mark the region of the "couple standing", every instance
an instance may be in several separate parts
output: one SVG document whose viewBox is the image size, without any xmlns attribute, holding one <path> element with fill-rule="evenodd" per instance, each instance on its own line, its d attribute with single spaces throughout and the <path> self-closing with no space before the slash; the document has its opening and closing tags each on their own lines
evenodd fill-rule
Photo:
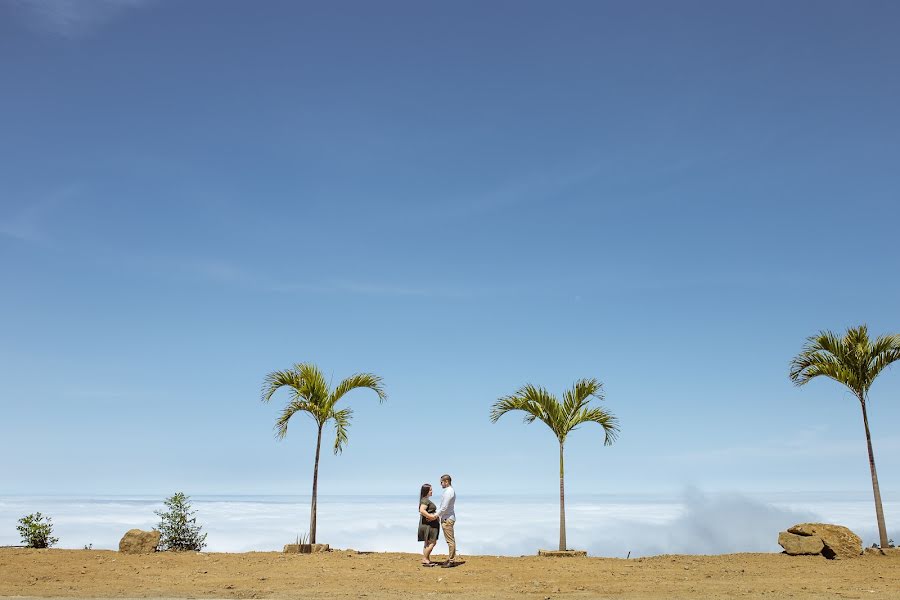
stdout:
<svg viewBox="0 0 900 600">
<path fill-rule="evenodd" d="M 424 542 L 422 565 L 431 567 L 439 563 L 430 561 L 430 556 L 437 542 L 440 529 L 442 529 L 448 546 L 448 560 L 440 566 L 447 567 L 455 566 L 457 557 L 454 530 L 456 517 L 455 512 L 455 492 L 451 484 L 451 475 L 443 474 L 440 479 L 441 486 L 444 490 L 442 496 L 440 509 L 429 499 L 432 494 L 432 485 L 427 483 L 422 485 L 420 492 L 419 512 L 420 520 L 418 531 L 418 541 Z"/>
</svg>

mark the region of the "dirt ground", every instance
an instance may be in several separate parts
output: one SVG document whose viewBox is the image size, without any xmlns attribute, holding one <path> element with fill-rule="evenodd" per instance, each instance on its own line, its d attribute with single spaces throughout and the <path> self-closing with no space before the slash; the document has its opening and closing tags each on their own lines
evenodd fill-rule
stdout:
<svg viewBox="0 0 900 600">
<path fill-rule="evenodd" d="M 269 553 L 159 553 L 147 555 L 126 555 L 111 551 L 75 550 L 36 550 L 0 548 L 0 596 L 99 598 L 364 598 L 371 600 L 432 597 L 518 599 L 585 599 L 589 598 L 664 599 L 788 598 L 817 600 L 835 598 L 900 599 L 900 553 L 885 555 L 868 554 L 851 560 L 830 561 L 820 557 L 791 557 L 781 554 L 737 554 L 714 556 L 668 555 L 635 559 L 465 556 L 465 563 L 454 568 L 422 567 L 416 554 L 335 552 L 312 555 Z"/>
</svg>

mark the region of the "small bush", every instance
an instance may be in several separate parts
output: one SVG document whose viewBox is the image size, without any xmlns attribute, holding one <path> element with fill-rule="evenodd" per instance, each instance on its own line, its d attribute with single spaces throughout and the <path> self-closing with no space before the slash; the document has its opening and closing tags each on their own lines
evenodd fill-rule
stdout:
<svg viewBox="0 0 900 600">
<path fill-rule="evenodd" d="M 191 510 L 190 499 L 183 492 L 179 492 L 164 501 L 168 511 L 154 511 L 161 519 L 158 528 L 161 536 L 160 538 L 159 549 L 165 551 L 169 550 L 176 551 L 200 551 L 205 545 L 206 534 L 201 532 L 202 527 L 196 524 L 195 511 Z"/>
<path fill-rule="evenodd" d="M 50 548 L 58 542 L 58 538 L 52 537 L 52 521 L 50 517 L 43 516 L 39 511 L 19 519 L 17 529 L 21 537 L 23 543 L 30 548 Z"/>
</svg>

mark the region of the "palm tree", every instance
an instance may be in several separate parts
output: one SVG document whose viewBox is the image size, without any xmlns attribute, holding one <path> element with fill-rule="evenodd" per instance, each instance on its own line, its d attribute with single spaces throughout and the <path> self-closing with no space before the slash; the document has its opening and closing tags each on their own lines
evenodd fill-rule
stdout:
<svg viewBox="0 0 900 600">
<path fill-rule="evenodd" d="M 873 341 L 869 339 L 866 325 L 850 328 L 842 338 L 830 331 L 823 331 L 816 335 L 808 338 L 802 352 L 790 362 L 790 377 L 795 385 L 802 386 L 814 378 L 824 376 L 844 385 L 851 390 L 860 403 L 865 431 L 881 548 L 888 547 L 888 541 L 867 414 L 868 391 L 878 374 L 892 363 L 900 359 L 900 335 L 881 336 Z"/>
<path fill-rule="evenodd" d="M 337 410 L 335 406 L 347 392 L 359 388 L 367 388 L 376 392 L 381 403 L 386 399 L 381 378 L 373 374 L 363 373 L 354 374 L 341 382 L 332 390 L 321 371 L 312 363 L 295 364 L 292 369 L 271 372 L 267 375 L 263 384 L 261 398 L 262 402 L 269 402 L 276 391 L 284 387 L 291 388 L 291 400 L 275 423 L 276 436 L 282 440 L 287 434 L 288 423 L 292 416 L 299 412 L 307 413 L 317 425 L 317 437 L 312 490 L 310 527 L 309 534 L 310 543 L 316 543 L 317 489 L 318 472 L 323 428 L 330 421 L 334 422 L 336 436 L 333 449 L 335 455 L 341 452 L 348 439 L 347 432 L 352 414 L 352 410 L 348 408 Z"/>
<path fill-rule="evenodd" d="M 560 510 L 560 528 L 559 551 L 566 550 L 564 471 L 564 446 L 567 435 L 584 423 L 593 422 L 600 425 L 604 432 L 604 445 L 609 446 L 614 442 L 619 431 L 617 420 L 613 415 L 599 408 L 587 406 L 592 397 L 602 401 L 604 397 L 601 383 L 595 379 L 583 379 L 576 382 L 573 387 L 565 392 L 562 404 L 544 388 L 527 384 L 511 395 L 500 398 L 492 406 L 490 417 L 492 423 L 496 423 L 501 416 L 511 411 L 525 411 L 524 423 L 530 423 L 539 420 L 546 424 L 557 437 L 559 444 Z"/>
</svg>

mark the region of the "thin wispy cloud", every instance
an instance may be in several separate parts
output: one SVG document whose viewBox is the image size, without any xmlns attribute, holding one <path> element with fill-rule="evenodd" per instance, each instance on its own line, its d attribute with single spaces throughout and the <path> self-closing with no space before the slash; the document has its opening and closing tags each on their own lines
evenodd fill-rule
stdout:
<svg viewBox="0 0 900 600">
<path fill-rule="evenodd" d="M 780 459 L 786 456 L 816 458 L 839 458 L 865 456 L 865 449 L 861 442 L 854 440 L 834 440 L 834 433 L 820 427 L 811 427 L 795 431 L 790 439 L 776 438 L 761 440 L 759 444 L 726 446 L 699 451 L 668 454 L 659 458 L 665 460 L 683 464 L 687 462 L 694 464 L 729 464 L 737 460 Z M 873 440 L 876 452 L 893 453 L 900 451 L 900 438 L 893 436 L 883 436 Z"/>
<path fill-rule="evenodd" d="M 381 282 L 369 280 L 333 279 L 321 281 L 273 284 L 266 275 L 220 259 L 193 259 L 183 261 L 179 266 L 180 270 L 201 281 L 250 289 L 255 289 L 271 293 L 301 293 L 327 295 L 341 295 L 383 297 L 456 298 L 470 297 L 475 293 L 471 290 L 459 287 L 435 285 L 430 286 L 400 283 Z"/>
<path fill-rule="evenodd" d="M 48 238 L 48 223 L 54 221 L 54 212 L 62 206 L 73 200 L 78 194 L 77 187 L 71 185 L 59 188 L 49 193 L 26 202 L 17 209 L 5 214 L 0 212 L 0 235 L 26 242 L 45 242 Z"/>
<path fill-rule="evenodd" d="M 294 292 L 303 292 L 323 294 L 343 294 L 373 296 L 392 296 L 425 297 L 439 295 L 436 290 L 431 290 L 424 288 L 376 283 L 345 281 L 332 281 L 320 284 L 289 284 L 273 286 L 269 289 L 275 292 L 289 293 Z"/>
<path fill-rule="evenodd" d="M 576 186 L 591 180 L 602 172 L 602 166 L 598 164 L 591 164 L 587 166 L 555 169 L 534 173 L 522 178 L 505 181 L 493 188 L 475 192 L 470 195 L 460 195 L 447 199 L 439 204 L 438 214 L 427 214 L 426 218 L 444 217 L 449 216 L 455 218 L 469 218 L 485 213 L 504 210 L 525 203 L 547 201 L 555 198 Z"/>
<path fill-rule="evenodd" d="M 81 37 L 90 34 L 107 25 L 128 11 L 146 6 L 153 0 L 13 0 L 13 6 L 16 16 L 34 30 L 70 38 Z"/>
<path fill-rule="evenodd" d="M 570 164 L 560 164 L 531 172 L 523 176 L 498 182 L 495 186 L 446 198 L 441 202 L 439 211 L 425 217 L 440 217 L 469 218 L 486 213 L 503 211 L 522 205 L 551 202 L 563 198 L 581 186 L 599 183 L 611 197 L 639 194 L 659 193 L 670 188 L 673 180 L 703 165 L 715 162 L 721 158 L 713 155 L 704 159 L 677 157 L 665 157 L 638 178 L 620 174 L 617 160 L 609 157 L 595 157 Z"/>
<path fill-rule="evenodd" d="M 195 259 L 184 262 L 183 266 L 188 272 L 201 278 L 210 281 L 218 283 L 240 285 L 255 285 L 255 280 L 251 273 L 248 271 L 225 261 L 214 259 Z"/>
</svg>

